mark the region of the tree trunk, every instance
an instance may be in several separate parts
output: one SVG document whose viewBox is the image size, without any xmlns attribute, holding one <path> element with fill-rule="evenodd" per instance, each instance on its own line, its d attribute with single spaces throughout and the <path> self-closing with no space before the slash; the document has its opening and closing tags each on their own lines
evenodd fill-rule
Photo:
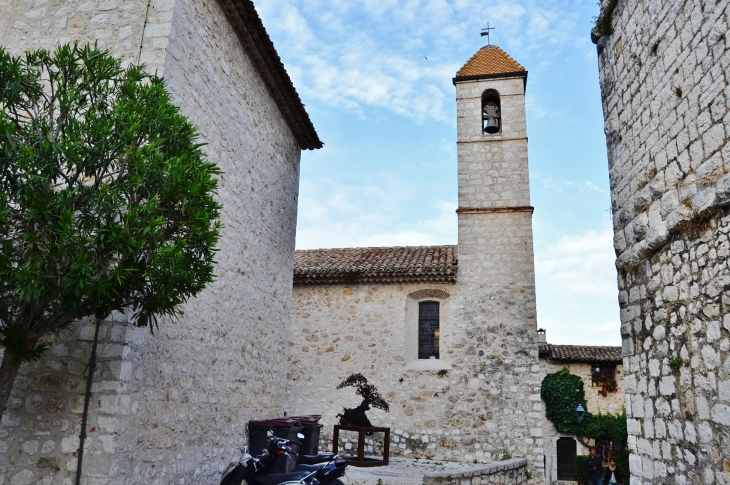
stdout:
<svg viewBox="0 0 730 485">
<path fill-rule="evenodd" d="M 3 356 L 2 363 L 0 366 L 0 420 L 5 412 L 13 384 L 18 374 L 21 364 L 17 359 L 13 359 L 13 355 L 11 351 L 6 348 Z"/>
</svg>

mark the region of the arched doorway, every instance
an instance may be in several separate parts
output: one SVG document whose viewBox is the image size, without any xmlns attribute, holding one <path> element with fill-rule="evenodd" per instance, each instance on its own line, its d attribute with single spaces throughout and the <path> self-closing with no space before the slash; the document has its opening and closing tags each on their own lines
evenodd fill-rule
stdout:
<svg viewBox="0 0 730 485">
<path fill-rule="evenodd" d="M 575 469 L 576 445 L 575 439 L 568 437 L 562 437 L 557 440 L 556 450 L 557 452 L 557 468 L 558 480 L 576 480 Z"/>
</svg>

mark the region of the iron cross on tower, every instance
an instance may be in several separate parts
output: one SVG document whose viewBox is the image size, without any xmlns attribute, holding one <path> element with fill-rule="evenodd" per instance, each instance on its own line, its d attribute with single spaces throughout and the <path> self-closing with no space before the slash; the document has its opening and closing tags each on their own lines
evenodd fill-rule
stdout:
<svg viewBox="0 0 730 485">
<path fill-rule="evenodd" d="M 487 36 L 487 40 L 488 44 L 486 45 L 491 45 L 490 42 L 490 30 L 495 30 L 495 28 L 491 28 L 489 25 L 489 21 L 487 24 L 487 28 L 480 29 L 482 30 L 482 31 L 480 35 L 483 37 L 483 36 Z"/>
</svg>

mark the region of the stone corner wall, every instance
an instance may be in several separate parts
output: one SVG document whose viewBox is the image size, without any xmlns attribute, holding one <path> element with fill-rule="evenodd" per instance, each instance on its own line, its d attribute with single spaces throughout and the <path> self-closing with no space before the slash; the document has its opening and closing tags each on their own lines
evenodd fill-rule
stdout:
<svg viewBox="0 0 730 485">
<path fill-rule="evenodd" d="M 237 455 L 247 420 L 279 416 L 284 411 L 287 362 L 284 354 L 290 316 L 300 150 L 277 106 L 248 58 L 218 1 L 160 0 L 143 0 L 112 0 L 28 2 L 13 0 L 0 3 L 0 40 L 13 52 L 65 42 L 67 37 L 84 42 L 98 40 L 118 57 L 145 61 L 165 76 L 174 101 L 198 128 L 208 157 L 222 169 L 219 185 L 223 226 L 215 282 L 183 306 L 184 315 L 175 322 L 163 321 L 154 335 L 130 325 L 125 315 L 117 315 L 102 325 L 91 399 L 83 468 L 83 483 L 108 484 L 139 483 L 218 483 L 222 469 Z M 0 430 L 0 484 L 69 483 L 73 480 L 93 325 L 82 321 L 69 334 L 50 339 L 51 349 L 39 362 L 23 365 Z"/>
<path fill-rule="evenodd" d="M 729 263 L 730 203 L 730 39 L 728 35 L 729 0 L 670 2 L 659 0 L 620 0 L 613 11 L 613 33 L 598 39 L 599 67 L 609 164 L 622 327 L 625 380 L 632 484 L 730 483 L 730 272 Z"/>
</svg>

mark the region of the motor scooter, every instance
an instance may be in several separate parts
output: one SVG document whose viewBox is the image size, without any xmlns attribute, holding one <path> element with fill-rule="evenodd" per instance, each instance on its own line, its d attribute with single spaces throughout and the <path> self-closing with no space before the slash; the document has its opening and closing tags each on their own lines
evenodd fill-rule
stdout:
<svg viewBox="0 0 730 485">
<path fill-rule="evenodd" d="M 254 457 L 249 454 L 246 446 L 241 447 L 242 457 L 238 462 L 232 462 L 224 472 L 221 481 L 221 485 L 239 485 L 245 481 L 247 485 L 277 485 L 283 483 L 295 483 L 311 485 L 344 485 L 340 478 L 345 475 L 349 461 L 342 458 L 332 453 L 323 453 L 316 455 L 299 455 L 298 451 L 304 436 L 298 432 L 297 437 L 300 441 L 290 440 L 274 436 L 271 430 L 267 433 L 268 437 L 266 446 L 258 457 Z M 300 458 L 305 462 L 300 464 Z"/>
<path fill-rule="evenodd" d="M 344 485 L 340 479 L 346 472 L 349 461 L 344 459 L 333 453 L 321 453 L 317 455 L 299 455 L 298 452 L 304 436 L 300 433 L 296 434 L 299 441 L 276 437 L 271 430 L 268 434 L 267 446 L 259 457 L 264 464 L 266 472 L 281 473 L 304 472 L 315 473 L 314 477 L 322 485 Z"/>
</svg>

